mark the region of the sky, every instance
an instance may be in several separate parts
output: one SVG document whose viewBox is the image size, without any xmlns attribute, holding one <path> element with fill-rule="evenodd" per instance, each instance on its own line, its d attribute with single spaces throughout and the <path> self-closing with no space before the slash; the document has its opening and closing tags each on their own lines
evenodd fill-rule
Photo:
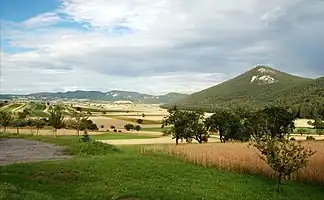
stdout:
<svg viewBox="0 0 324 200">
<path fill-rule="evenodd" d="M 214 85 L 240 74 L 260 64 L 270 66 L 282 71 L 301 76 L 315 78 L 324 75 L 324 0 L 275 0 L 269 1 L 257 0 L 92 0 L 9 0 L 0 2 L 0 31 L 1 41 L 0 62 L 1 66 L 0 81 L 0 93 L 23 94 L 46 91 L 51 92 L 81 90 L 98 90 L 102 91 L 119 90 L 134 91 L 151 94 L 164 94 L 168 92 L 192 93 Z"/>
</svg>

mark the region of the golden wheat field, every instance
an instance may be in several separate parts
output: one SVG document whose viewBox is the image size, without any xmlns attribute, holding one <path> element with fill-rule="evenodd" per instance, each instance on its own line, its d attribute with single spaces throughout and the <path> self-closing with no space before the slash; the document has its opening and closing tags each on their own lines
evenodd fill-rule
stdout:
<svg viewBox="0 0 324 200">
<path fill-rule="evenodd" d="M 248 147 L 248 143 L 214 143 L 212 144 L 203 144 L 197 145 L 193 144 L 162 146 L 148 146 L 142 148 L 142 152 L 165 151 L 172 155 L 181 157 L 188 161 L 205 166 L 212 167 L 214 166 L 222 169 L 254 174 L 258 174 L 265 175 L 269 177 L 274 177 L 274 172 L 258 155 L 258 151 L 253 147 Z M 304 142 L 303 144 L 308 148 L 316 151 L 315 155 L 311 157 L 308 167 L 302 169 L 295 174 L 294 173 L 293 180 L 319 183 L 324 184 L 324 142 Z"/>
</svg>

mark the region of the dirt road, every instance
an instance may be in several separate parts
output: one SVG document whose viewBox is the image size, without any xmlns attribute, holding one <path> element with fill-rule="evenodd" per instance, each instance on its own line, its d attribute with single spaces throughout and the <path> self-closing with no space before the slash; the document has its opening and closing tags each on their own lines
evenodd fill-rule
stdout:
<svg viewBox="0 0 324 200">
<path fill-rule="evenodd" d="M 98 140 L 101 142 L 110 144 L 115 145 L 131 145 L 150 144 L 175 144 L 175 140 L 173 140 L 171 136 L 166 136 L 166 137 L 147 139 L 138 139 L 112 140 Z M 219 142 L 219 139 L 215 138 L 210 138 L 208 142 L 210 143 L 213 142 Z M 197 143 L 197 142 L 193 140 L 192 143 Z M 182 143 L 186 143 L 184 140 Z M 181 142 L 180 140 L 179 142 Z"/>
<path fill-rule="evenodd" d="M 60 147 L 47 143 L 36 141 L 29 141 L 22 139 L 0 139 L 0 165 L 15 163 L 20 162 L 30 162 L 46 160 L 53 160 L 70 158 L 73 156 L 65 155 L 63 152 L 64 148 Z"/>
</svg>

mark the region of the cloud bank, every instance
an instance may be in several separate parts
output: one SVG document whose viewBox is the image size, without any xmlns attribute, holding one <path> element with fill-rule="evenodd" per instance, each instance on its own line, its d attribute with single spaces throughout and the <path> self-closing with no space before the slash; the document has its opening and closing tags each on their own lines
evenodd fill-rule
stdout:
<svg viewBox="0 0 324 200">
<path fill-rule="evenodd" d="M 268 64 L 280 70 L 309 77 L 324 76 L 324 40 L 322 34 L 324 30 L 324 1 L 316 0 L 275 0 L 270 2 L 255 0 L 230 1 L 226 0 L 175 0 L 160 0 L 156 1 L 144 0 L 62 0 L 59 8 L 38 15 L 21 22 L 2 21 L 1 38 L 2 47 L 1 52 L 1 93 L 26 93 L 44 91 L 62 91 L 79 89 L 107 91 L 113 89 L 130 90 L 154 94 L 160 94 L 173 91 L 189 93 L 209 87 L 243 72 L 258 64 Z"/>
</svg>

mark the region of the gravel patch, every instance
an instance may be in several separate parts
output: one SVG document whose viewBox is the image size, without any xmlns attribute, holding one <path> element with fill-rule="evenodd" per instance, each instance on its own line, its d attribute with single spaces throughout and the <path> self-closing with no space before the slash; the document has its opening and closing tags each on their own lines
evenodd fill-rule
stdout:
<svg viewBox="0 0 324 200">
<path fill-rule="evenodd" d="M 0 139 L 0 165 L 25 162 L 31 162 L 47 160 L 54 160 L 71 158 L 72 156 L 68 155 L 64 155 L 64 148 L 56 146 L 51 144 L 38 141 L 33 141 L 21 139 Z"/>
</svg>

